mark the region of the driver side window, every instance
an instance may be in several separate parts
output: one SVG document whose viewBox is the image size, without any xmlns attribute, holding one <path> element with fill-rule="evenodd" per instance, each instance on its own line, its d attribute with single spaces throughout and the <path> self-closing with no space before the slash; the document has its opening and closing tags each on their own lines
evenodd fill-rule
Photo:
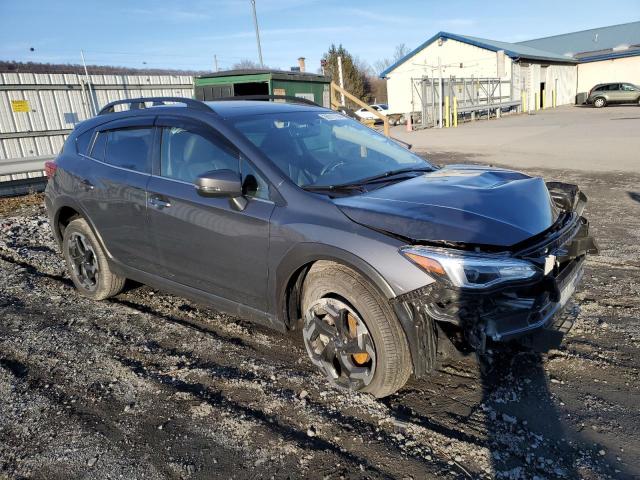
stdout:
<svg viewBox="0 0 640 480">
<path fill-rule="evenodd" d="M 192 127 L 174 127 L 162 127 L 161 152 L 161 176 L 168 178 L 193 183 L 199 175 L 211 170 L 226 169 L 239 172 L 239 164 L 240 154 L 234 147 L 213 132 L 196 126 Z"/>
</svg>

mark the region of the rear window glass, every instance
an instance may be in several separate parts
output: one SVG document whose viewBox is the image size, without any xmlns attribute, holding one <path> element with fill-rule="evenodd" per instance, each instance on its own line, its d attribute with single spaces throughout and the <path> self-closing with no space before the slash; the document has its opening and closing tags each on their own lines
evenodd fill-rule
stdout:
<svg viewBox="0 0 640 480">
<path fill-rule="evenodd" d="M 77 153 L 81 154 L 86 155 L 88 154 L 88 150 L 91 140 L 93 136 L 94 130 L 91 129 L 83 133 L 76 137 L 76 147 Z"/>
<path fill-rule="evenodd" d="M 105 162 L 115 166 L 144 173 L 150 173 L 149 153 L 152 137 L 152 128 L 127 128 L 129 129 L 113 130 L 108 132 L 108 136 L 105 157 Z"/>
</svg>

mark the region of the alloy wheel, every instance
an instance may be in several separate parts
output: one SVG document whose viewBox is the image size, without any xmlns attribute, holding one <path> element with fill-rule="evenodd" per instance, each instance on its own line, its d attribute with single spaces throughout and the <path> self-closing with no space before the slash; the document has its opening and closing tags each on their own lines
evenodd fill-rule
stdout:
<svg viewBox="0 0 640 480">
<path fill-rule="evenodd" d="M 76 278 L 83 288 L 92 291 L 96 289 L 99 266 L 97 257 L 93 248 L 87 239 L 83 234 L 74 231 L 69 238 L 68 243 L 68 251 L 71 262 L 71 266 Z"/>
<path fill-rule="evenodd" d="M 370 384 L 375 374 L 376 362 L 376 357 L 373 339 L 366 325 L 355 311 L 343 301 L 333 298 L 321 298 L 312 304 L 305 314 L 303 333 L 304 343 L 311 360 L 335 385 L 355 390 L 359 390 Z"/>
</svg>

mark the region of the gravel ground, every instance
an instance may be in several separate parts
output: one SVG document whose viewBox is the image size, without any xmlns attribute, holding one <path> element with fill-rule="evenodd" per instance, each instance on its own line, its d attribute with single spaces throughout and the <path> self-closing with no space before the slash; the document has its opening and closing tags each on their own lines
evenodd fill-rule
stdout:
<svg viewBox="0 0 640 480">
<path fill-rule="evenodd" d="M 473 357 L 445 359 L 429 379 L 413 380 L 400 392 L 383 400 L 333 389 L 313 370 L 298 336 L 278 334 L 135 283 L 114 299 L 96 304 L 74 293 L 38 197 L 0 201 L 0 478 L 141 478 L 471 478 L 526 479 L 587 478 L 640 478 L 639 368 L 640 364 L 640 176 L 590 173 L 532 171 L 546 177 L 579 183 L 590 197 L 588 213 L 602 252 L 588 260 L 584 286 L 567 314 L 577 317 L 576 325 L 561 348 L 545 355 L 499 350 L 480 365 Z M 437 160 L 456 160 L 449 155 Z"/>
</svg>

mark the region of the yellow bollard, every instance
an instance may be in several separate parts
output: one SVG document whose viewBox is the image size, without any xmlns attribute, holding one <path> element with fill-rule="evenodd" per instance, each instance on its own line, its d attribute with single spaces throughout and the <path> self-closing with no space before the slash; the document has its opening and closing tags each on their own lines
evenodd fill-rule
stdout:
<svg viewBox="0 0 640 480">
<path fill-rule="evenodd" d="M 457 127 L 458 123 L 458 112 L 457 97 L 454 96 L 453 99 L 453 127 Z"/>
<path fill-rule="evenodd" d="M 536 111 L 539 110 L 539 103 L 538 92 L 535 92 L 535 109 Z"/>
<path fill-rule="evenodd" d="M 541 101 L 542 109 L 546 109 L 546 90 L 542 90 L 541 95 Z"/>
<path fill-rule="evenodd" d="M 449 96 L 445 96 L 444 101 L 445 99 L 445 128 L 449 128 L 450 124 L 450 113 Z"/>
</svg>

